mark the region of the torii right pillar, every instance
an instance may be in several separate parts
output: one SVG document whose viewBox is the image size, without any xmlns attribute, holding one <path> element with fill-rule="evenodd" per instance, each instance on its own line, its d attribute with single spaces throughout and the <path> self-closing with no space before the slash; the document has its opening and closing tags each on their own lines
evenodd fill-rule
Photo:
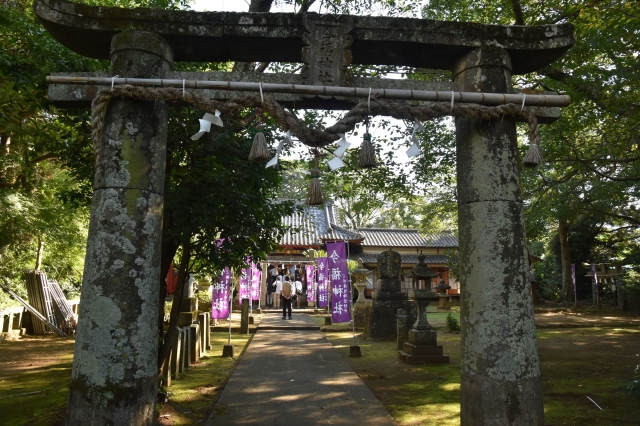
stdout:
<svg viewBox="0 0 640 426">
<path fill-rule="evenodd" d="M 461 425 L 511 425 L 544 426 L 543 400 L 533 307 L 528 288 L 528 255 L 526 247 L 515 121 L 507 118 L 490 121 L 457 117 L 456 121 L 457 161 L 457 178 L 461 279 Z M 458 60 L 452 71 L 453 80 L 460 83 L 463 91 L 510 93 L 512 72 L 511 59 L 506 50 L 494 46 L 475 49 Z"/>
</svg>

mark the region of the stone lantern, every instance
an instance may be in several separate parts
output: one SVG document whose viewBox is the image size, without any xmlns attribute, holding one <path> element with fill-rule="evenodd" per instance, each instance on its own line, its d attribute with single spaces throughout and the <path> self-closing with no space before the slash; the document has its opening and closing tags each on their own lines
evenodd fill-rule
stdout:
<svg viewBox="0 0 640 426">
<path fill-rule="evenodd" d="M 357 304 L 363 305 L 365 302 L 364 292 L 367 285 L 367 275 L 371 275 L 371 271 L 364 267 L 363 262 L 360 257 L 358 260 L 358 268 L 357 268 L 351 272 L 355 277 L 354 285 L 357 289 L 359 294 L 356 303 Z"/>
<path fill-rule="evenodd" d="M 441 279 L 439 284 L 435 288 L 439 295 L 439 304 L 437 309 L 444 310 L 449 310 L 451 309 L 448 302 L 448 295 L 446 294 L 446 290 L 451 289 L 451 286 L 446 283 L 444 279 Z"/>
<path fill-rule="evenodd" d="M 398 350 L 399 358 L 409 363 L 449 363 L 449 357 L 443 354 L 443 350 L 442 346 L 437 345 L 437 333 L 427 321 L 427 308 L 431 300 L 438 298 L 438 294 L 426 288 L 426 283 L 430 283 L 431 279 L 440 275 L 431 270 L 424 261 L 425 257 L 421 252 L 418 258 L 418 264 L 407 275 L 413 278 L 413 289 L 409 291 L 409 299 L 414 301 L 417 316 L 416 320 L 408 334 L 408 340 L 404 345 L 404 350 Z M 419 285 L 422 281 L 423 285 Z"/>
<path fill-rule="evenodd" d="M 431 286 L 431 278 L 439 277 L 439 273 L 434 272 L 425 262 L 425 256 L 421 253 L 417 256 L 418 260 L 418 264 L 408 272 L 405 276 L 412 279 L 412 285 L 413 289 L 423 289 L 430 290 Z"/>
</svg>

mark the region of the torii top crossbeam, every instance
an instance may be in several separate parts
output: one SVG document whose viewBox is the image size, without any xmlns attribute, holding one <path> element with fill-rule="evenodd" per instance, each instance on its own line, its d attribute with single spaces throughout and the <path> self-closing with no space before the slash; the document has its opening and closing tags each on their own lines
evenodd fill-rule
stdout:
<svg viewBox="0 0 640 426">
<path fill-rule="evenodd" d="M 493 45 L 505 48 L 511 57 L 513 74 L 522 74 L 537 70 L 560 58 L 575 42 L 572 24 L 534 26 L 503 26 L 404 18 L 333 15 L 278 13 L 249 13 L 174 11 L 151 9 L 128 9 L 90 6 L 57 0 L 36 0 L 33 5 L 38 19 L 52 35 L 70 49 L 85 56 L 100 59 L 109 59 L 112 36 L 124 29 L 132 29 L 155 32 L 162 36 L 172 47 L 175 61 L 207 62 L 236 61 L 266 61 L 305 62 L 302 48 L 326 36 L 327 28 L 333 39 L 337 39 L 345 50 L 346 64 L 392 65 L 451 70 L 457 59 L 474 48 Z"/>
</svg>

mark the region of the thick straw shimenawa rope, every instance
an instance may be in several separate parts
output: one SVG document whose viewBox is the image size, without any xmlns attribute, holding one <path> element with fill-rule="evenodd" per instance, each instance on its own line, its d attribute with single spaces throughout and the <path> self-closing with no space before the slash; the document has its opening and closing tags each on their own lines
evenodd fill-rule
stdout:
<svg viewBox="0 0 640 426">
<path fill-rule="evenodd" d="M 182 89 L 172 88 L 151 88 L 127 85 L 118 85 L 111 89 L 101 89 L 92 102 L 92 116 L 91 121 L 93 145 L 97 168 L 99 164 L 99 150 L 107 107 L 110 100 L 116 98 L 185 102 L 206 112 L 213 113 L 217 109 L 224 114 L 232 114 L 244 108 L 262 106 L 273 118 L 278 125 L 285 130 L 289 130 L 305 144 L 311 147 L 320 147 L 328 145 L 340 139 L 339 133 L 347 133 L 351 131 L 368 116 L 385 116 L 412 121 L 426 121 L 449 115 L 487 120 L 509 117 L 522 117 L 528 122 L 530 138 L 530 151 L 535 144 L 538 160 L 542 161 L 538 148 L 540 142 L 537 119 L 535 115 L 515 104 L 506 104 L 495 106 L 485 106 L 474 104 L 455 104 L 452 109 L 449 103 L 432 103 L 416 106 L 402 103 L 373 99 L 369 106 L 367 101 L 358 103 L 340 120 L 334 125 L 323 130 L 309 128 L 294 115 L 269 96 L 265 96 L 263 101 L 259 95 L 242 95 L 227 101 L 217 101 L 189 91 L 183 93 Z"/>
</svg>

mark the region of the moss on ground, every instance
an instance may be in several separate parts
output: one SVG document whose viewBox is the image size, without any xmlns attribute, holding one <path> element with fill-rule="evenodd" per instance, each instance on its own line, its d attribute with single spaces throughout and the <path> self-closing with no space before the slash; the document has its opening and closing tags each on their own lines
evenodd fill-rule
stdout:
<svg viewBox="0 0 640 426">
<path fill-rule="evenodd" d="M 640 361 L 640 330 L 636 328 L 595 328 L 540 330 L 538 334 L 544 396 L 545 423 L 549 425 L 638 425 L 640 417 L 640 398 L 627 392 L 624 387 L 633 379 L 633 370 Z M 348 358 L 349 345 L 354 344 L 351 332 L 337 332 L 325 333 L 328 339 L 401 426 L 418 425 L 436 425 L 440 426 L 459 425 L 460 371 L 460 334 L 445 332 L 446 313 L 430 315 L 429 320 L 432 325 L 439 326 L 438 340 L 451 360 L 451 364 L 419 366 L 408 365 L 398 360 L 395 341 L 368 338 L 360 332 L 356 337 L 363 356 L 359 358 Z M 599 410 L 586 396 L 595 400 L 604 410 Z"/>
<path fill-rule="evenodd" d="M 6 426 L 41 425 L 63 424 L 68 394 L 68 388 L 71 377 L 72 353 L 70 353 L 66 362 L 51 365 L 32 371 L 28 371 L 7 379 L 0 381 L 0 411 L 2 418 L 2 424 Z M 44 392 L 28 395 L 19 395 L 39 391 Z"/>
<path fill-rule="evenodd" d="M 171 386 L 165 389 L 169 395 L 169 403 L 159 404 L 159 425 L 189 425 L 204 422 L 209 415 L 225 386 L 230 375 L 238 361 L 239 357 L 243 354 L 251 339 L 252 335 L 232 334 L 231 344 L 235 346 L 235 359 L 221 358 L 223 346 L 227 344 L 228 333 L 218 332 L 212 332 L 211 337 L 212 350 L 196 364 L 192 364 L 191 368 L 186 372 L 180 375 L 179 379 L 172 381 Z"/>
<path fill-rule="evenodd" d="M 0 380 L 0 422 L 3 426 L 46 425 L 63 425 L 64 423 L 73 356 L 73 344 L 68 344 L 65 351 L 59 350 L 54 357 L 60 362 L 31 368 L 27 365 L 26 371 Z M 178 379 L 172 381 L 172 385 L 165 390 L 169 392 L 169 403 L 158 404 L 159 425 L 190 425 L 206 419 L 222 391 L 239 358 L 248 345 L 251 335 L 232 334 L 231 344 L 235 345 L 236 359 L 221 358 L 223 346 L 227 344 L 227 333 L 215 332 L 211 334 L 212 350 Z M 30 350 L 46 354 L 48 346 L 58 345 L 60 339 L 42 339 L 41 344 L 30 343 Z M 14 349 L 19 347 L 23 342 L 3 342 L 0 348 L 4 356 L 8 353 L 17 354 Z M 40 392 L 32 395 L 18 395 L 32 392 Z M 35 356 L 32 352 L 23 356 Z M 46 355 L 39 355 L 41 359 Z"/>
<path fill-rule="evenodd" d="M 542 374 L 545 410 L 545 423 L 549 425 L 638 425 L 640 417 L 640 398 L 627 392 L 625 388 L 633 379 L 633 370 L 640 361 L 640 329 L 631 327 L 543 329 L 537 332 Z M 428 313 L 430 324 L 439 328 L 438 340 L 451 360 L 450 365 L 412 366 L 399 361 L 394 341 L 367 338 L 363 333 L 357 331 L 357 341 L 363 354 L 362 358 L 348 358 L 349 346 L 354 343 L 351 329 L 324 334 L 401 426 L 418 425 L 459 425 L 460 361 L 460 334 L 444 332 L 447 312 L 432 312 Z M 0 380 L 0 411 L 3 425 L 63 425 L 72 360 L 72 343 L 59 338 L 50 338 L 1 343 L 0 373 L 12 372 Z M 212 351 L 169 387 L 169 403 L 159 405 L 159 424 L 164 425 L 202 424 L 214 406 L 237 362 L 221 356 L 222 348 L 227 342 L 227 333 L 215 331 L 212 335 Z M 238 357 L 245 351 L 251 335 L 232 334 L 232 340 Z M 604 410 L 599 410 L 586 396 L 595 400 Z M 45 391 L 34 395 L 15 395 L 37 391 Z M 17 374 L 19 365 L 27 371 Z M 324 319 L 318 316 L 313 318 L 323 323 Z M 453 313 L 458 317 L 459 311 L 454 308 Z"/>
</svg>

